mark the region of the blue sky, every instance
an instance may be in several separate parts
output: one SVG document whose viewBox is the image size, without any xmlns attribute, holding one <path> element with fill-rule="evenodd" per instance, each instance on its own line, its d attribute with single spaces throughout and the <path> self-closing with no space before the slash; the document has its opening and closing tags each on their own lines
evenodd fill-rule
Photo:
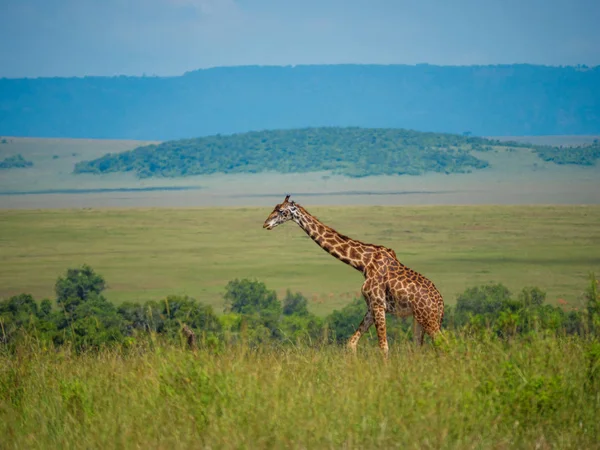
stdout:
<svg viewBox="0 0 600 450">
<path fill-rule="evenodd" d="M 361 63 L 394 64 L 424 63 L 450 65 L 521 63 L 556 65 L 600 65 L 600 0 L 301 0 L 0 0 L 0 77 L 76 76 L 93 75 L 178 75 L 191 70 L 217 66 Z"/>
</svg>

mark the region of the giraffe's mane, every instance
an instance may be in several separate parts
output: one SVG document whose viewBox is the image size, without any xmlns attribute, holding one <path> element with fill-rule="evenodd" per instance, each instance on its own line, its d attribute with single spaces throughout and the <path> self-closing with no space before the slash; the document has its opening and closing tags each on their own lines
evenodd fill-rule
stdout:
<svg viewBox="0 0 600 450">
<path fill-rule="evenodd" d="M 394 250 L 384 246 L 370 243 L 367 243 L 354 238 L 352 238 L 339 232 L 332 227 L 324 223 L 319 219 L 315 216 L 307 211 L 304 207 L 297 203 L 294 204 L 300 208 L 303 212 L 307 214 L 326 228 L 332 231 L 337 234 L 340 238 L 363 245 L 365 246 L 388 251 L 392 252 L 396 256 Z"/>
</svg>

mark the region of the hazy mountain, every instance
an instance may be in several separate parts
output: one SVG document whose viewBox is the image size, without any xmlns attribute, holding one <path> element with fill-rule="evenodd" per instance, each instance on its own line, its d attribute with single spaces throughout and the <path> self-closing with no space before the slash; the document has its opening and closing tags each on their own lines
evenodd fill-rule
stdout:
<svg viewBox="0 0 600 450">
<path fill-rule="evenodd" d="M 313 65 L 289 67 L 265 67 L 251 66 L 207 69 L 191 72 L 178 77 L 113 77 L 0 79 L 0 135 L 63 137 L 156 139 L 161 140 L 269 129 L 327 126 L 396 127 L 427 131 L 460 133 L 468 131 L 476 135 L 600 134 L 600 68 L 517 65 L 488 66 L 374 65 Z"/>
</svg>

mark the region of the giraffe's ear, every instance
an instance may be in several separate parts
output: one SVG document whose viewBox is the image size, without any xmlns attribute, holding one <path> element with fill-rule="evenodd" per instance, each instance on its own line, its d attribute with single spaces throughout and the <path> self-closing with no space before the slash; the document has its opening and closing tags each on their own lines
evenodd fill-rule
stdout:
<svg viewBox="0 0 600 450">
<path fill-rule="evenodd" d="M 284 203 L 289 201 L 290 195 L 291 194 L 287 194 L 285 198 Z"/>
</svg>

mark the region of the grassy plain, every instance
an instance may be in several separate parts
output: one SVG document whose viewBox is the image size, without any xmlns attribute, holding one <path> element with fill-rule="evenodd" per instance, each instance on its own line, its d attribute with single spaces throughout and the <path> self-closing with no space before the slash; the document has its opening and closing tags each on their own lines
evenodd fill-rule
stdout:
<svg viewBox="0 0 600 450">
<path fill-rule="evenodd" d="M 160 449 L 200 448 L 245 449 L 318 448 L 503 449 L 598 448 L 600 433 L 600 349 L 598 343 L 577 338 L 536 338 L 508 343 L 493 339 L 456 339 L 450 335 L 447 345 L 439 349 L 427 346 L 417 352 L 407 343 L 391 346 L 390 362 L 384 366 L 376 349 L 362 344 L 357 359 L 335 346 L 319 348 L 267 347 L 251 350 L 241 345 L 221 351 L 202 350 L 194 353 L 181 348 L 147 344 L 124 351 L 112 350 L 78 356 L 65 349 L 56 352 L 37 347 L 35 343 L 18 348 L 16 354 L 0 353 L 0 447 L 36 449 L 59 448 L 137 448 Z"/>
<path fill-rule="evenodd" d="M 0 298 L 23 292 L 31 293 L 37 298 L 52 298 L 55 280 L 69 268 L 88 263 L 108 281 L 107 297 L 114 302 L 156 300 L 170 294 L 186 294 L 222 310 L 222 295 L 227 282 L 236 278 L 256 278 L 282 295 L 287 288 L 306 294 L 314 313 L 324 314 L 342 306 L 359 294 L 362 278 L 361 274 L 325 253 L 292 222 L 270 231 L 261 228 L 271 208 L 198 208 L 193 209 L 110 209 L 2 211 L 0 225 Z M 457 294 L 474 285 L 501 281 L 515 292 L 526 286 L 537 286 L 546 291 L 551 304 L 561 297 L 574 306 L 579 300 L 590 270 L 600 274 L 600 206 L 495 206 L 313 207 L 306 205 L 309 211 L 339 231 L 362 241 L 389 246 L 395 250 L 403 263 L 431 278 L 440 289 L 447 303 L 453 304 Z"/>
</svg>

